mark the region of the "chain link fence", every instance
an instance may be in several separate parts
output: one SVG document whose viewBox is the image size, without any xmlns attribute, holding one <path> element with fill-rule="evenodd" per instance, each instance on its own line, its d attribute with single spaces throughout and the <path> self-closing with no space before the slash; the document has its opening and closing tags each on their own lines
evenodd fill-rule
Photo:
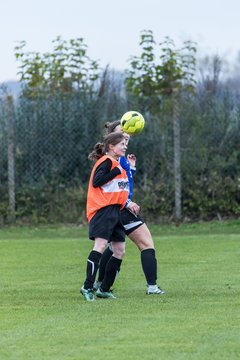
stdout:
<svg viewBox="0 0 240 360">
<path fill-rule="evenodd" d="M 105 122 L 117 119 L 127 110 L 136 109 L 144 114 L 147 126 L 142 134 L 132 138 L 129 144 L 129 151 L 137 154 L 137 171 L 134 182 L 134 200 L 140 203 L 144 215 L 148 220 L 157 222 L 173 218 L 175 202 L 174 195 L 174 150 L 173 123 L 169 99 L 149 99 L 144 102 L 118 97 L 114 100 L 82 94 L 60 95 L 52 97 L 30 100 L 23 97 L 14 102 L 11 97 L 3 96 L 0 100 L 0 193 L 1 197 L 0 214 L 0 224 L 16 221 L 36 223 L 63 222 L 85 223 L 85 206 L 87 185 L 92 165 L 87 158 L 95 143 L 101 140 Z M 199 93 L 197 97 L 182 97 L 179 104 L 179 117 L 181 132 L 180 145 L 181 149 L 182 207 L 182 219 L 205 219 L 228 216 L 240 216 L 240 138 L 240 114 L 239 99 L 231 94 L 208 95 Z"/>
</svg>

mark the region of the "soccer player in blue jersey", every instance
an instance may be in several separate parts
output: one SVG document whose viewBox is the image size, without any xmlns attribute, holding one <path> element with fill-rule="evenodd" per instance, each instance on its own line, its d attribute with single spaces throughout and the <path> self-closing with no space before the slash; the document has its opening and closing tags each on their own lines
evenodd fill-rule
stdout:
<svg viewBox="0 0 240 360">
<path fill-rule="evenodd" d="M 132 178 L 136 170 L 135 163 L 136 165 L 136 156 L 132 154 L 125 157 L 120 157 L 119 160 L 121 167 L 126 171 L 129 182 L 129 195 L 125 207 L 121 212 L 121 218 L 126 234 L 137 246 L 140 252 L 142 268 L 146 279 L 147 284 L 146 295 L 155 294 L 160 295 L 165 294 L 165 291 L 160 288 L 157 284 L 157 262 L 153 239 L 147 225 L 139 214 L 140 207 L 136 203 L 132 201 L 133 189 L 133 180 Z M 98 279 L 95 283 L 94 287 L 97 291 L 104 277 L 106 266 L 112 254 L 111 243 L 104 252 L 101 259 L 99 268 Z M 122 132 L 119 119 L 115 121 L 107 124 L 106 123 L 107 133 L 118 132 Z M 130 135 L 125 134 L 127 140 L 129 141 Z"/>
</svg>

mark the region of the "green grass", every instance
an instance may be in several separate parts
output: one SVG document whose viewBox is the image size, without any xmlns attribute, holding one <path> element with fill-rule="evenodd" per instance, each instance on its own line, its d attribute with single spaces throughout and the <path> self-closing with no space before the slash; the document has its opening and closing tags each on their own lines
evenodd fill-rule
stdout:
<svg viewBox="0 0 240 360">
<path fill-rule="evenodd" d="M 184 225 L 179 227 L 169 226 L 152 226 L 158 259 L 159 285 L 168 292 L 163 296 L 145 296 L 145 280 L 141 269 L 139 251 L 128 239 L 126 256 L 114 290 L 117 300 L 105 300 L 99 299 L 93 303 L 86 303 L 78 292 L 84 279 L 86 259 L 93 243 L 87 239 L 87 229 L 83 228 L 58 227 L 38 228 L 8 228 L 0 230 L 0 359 L 21 360 L 75 360 L 96 359 L 100 360 L 137 359 L 149 360 L 170 359 L 240 359 L 240 314 L 239 305 L 240 293 L 239 276 L 240 242 L 240 221 Z"/>
</svg>

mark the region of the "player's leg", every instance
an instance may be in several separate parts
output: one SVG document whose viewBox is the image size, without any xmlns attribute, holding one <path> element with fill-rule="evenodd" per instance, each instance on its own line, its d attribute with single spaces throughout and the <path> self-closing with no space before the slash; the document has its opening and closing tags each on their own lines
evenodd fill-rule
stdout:
<svg viewBox="0 0 240 360">
<path fill-rule="evenodd" d="M 127 230 L 127 235 L 136 245 L 140 251 L 142 251 L 148 249 L 154 249 L 154 243 L 150 232 L 146 224 L 144 223 L 141 224 L 141 225 L 136 228 L 131 228 L 128 232 Z"/>
<path fill-rule="evenodd" d="M 101 285 L 96 292 L 96 296 L 103 298 L 115 298 L 115 297 L 110 290 L 120 271 L 122 260 L 125 254 L 125 235 L 124 230 L 121 223 L 119 223 L 114 230 L 112 237 L 112 255 L 106 265 L 104 277 L 102 281 Z"/>
<path fill-rule="evenodd" d="M 89 224 L 89 238 L 94 241 L 94 245 L 93 249 L 90 253 L 87 260 L 86 273 L 86 278 L 82 287 L 80 291 L 86 300 L 94 300 L 93 291 L 93 287 L 97 272 L 99 267 L 99 263 L 102 255 L 106 247 L 114 228 L 118 222 L 119 207 L 114 206 L 109 206 L 99 210 L 94 216 L 91 220 Z M 110 219 L 107 223 L 105 219 Z"/>
<path fill-rule="evenodd" d="M 91 301 L 94 300 L 93 291 L 93 287 L 100 261 L 102 254 L 106 246 L 107 242 L 107 240 L 102 238 L 95 238 L 95 241 L 93 249 L 89 254 L 87 261 L 86 272 L 86 278 L 82 287 L 80 290 L 81 293 L 87 301 Z"/>
<path fill-rule="evenodd" d="M 140 251 L 141 255 L 141 262 L 143 271 L 146 279 L 147 285 L 147 293 L 161 294 L 166 293 L 157 286 L 157 261 L 155 252 L 154 243 L 150 232 L 147 226 L 139 215 L 137 216 L 132 213 L 126 209 L 127 210 L 122 211 L 122 218 L 124 227 L 127 235 L 136 245 Z"/>
<path fill-rule="evenodd" d="M 96 291 L 100 286 L 103 280 L 105 274 L 106 266 L 108 262 L 113 254 L 112 247 L 111 243 L 109 243 L 107 247 L 103 253 L 99 264 L 98 276 L 97 279 L 94 284 L 94 288 L 92 288 Z"/>
<path fill-rule="evenodd" d="M 165 293 L 165 291 L 160 289 L 160 288 L 157 284 L 157 261 L 154 247 L 154 243 L 150 231 L 145 223 L 139 227 L 135 230 L 128 234 L 128 236 L 137 246 L 141 252 L 141 261 L 142 267 L 147 283 L 147 294 L 157 294 L 161 295 Z"/>
</svg>

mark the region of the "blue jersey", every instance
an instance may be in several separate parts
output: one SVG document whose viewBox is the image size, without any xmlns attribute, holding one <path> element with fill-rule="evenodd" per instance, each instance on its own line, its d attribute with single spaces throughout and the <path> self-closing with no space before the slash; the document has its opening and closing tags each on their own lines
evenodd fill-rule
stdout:
<svg viewBox="0 0 240 360">
<path fill-rule="evenodd" d="M 131 201 L 133 193 L 133 175 L 135 174 L 136 170 L 136 168 L 135 167 L 131 167 L 129 162 L 126 157 L 120 157 L 119 160 L 119 162 L 123 169 L 126 171 L 129 183 L 129 192 L 128 199 L 125 206 L 129 206 L 128 205 Z"/>
</svg>

